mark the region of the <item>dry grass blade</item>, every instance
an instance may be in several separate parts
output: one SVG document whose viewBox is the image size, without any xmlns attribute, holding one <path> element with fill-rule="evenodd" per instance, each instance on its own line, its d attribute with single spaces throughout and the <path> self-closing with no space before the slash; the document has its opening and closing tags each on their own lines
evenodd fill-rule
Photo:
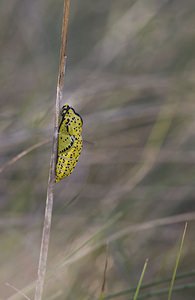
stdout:
<svg viewBox="0 0 195 300">
<path fill-rule="evenodd" d="M 70 4 L 70 0 L 64 0 L 63 21 L 62 25 L 61 44 L 60 57 L 58 77 L 57 88 L 56 101 L 55 118 L 55 122 L 53 140 L 51 157 L 50 164 L 49 178 L 48 183 L 46 204 L 45 213 L 44 223 L 42 237 L 40 255 L 39 260 L 38 273 L 38 277 L 36 287 L 34 300 L 42 300 L 43 289 L 45 278 L 46 269 L 48 252 L 50 236 L 50 232 L 52 216 L 53 204 L 53 195 L 55 179 L 55 169 L 57 154 L 57 149 L 58 127 L 59 119 L 60 105 L 62 98 L 63 89 L 65 72 L 66 56 L 67 33 L 68 25 L 69 14 Z"/>
<path fill-rule="evenodd" d="M 1 173 L 6 169 L 15 163 L 20 159 L 28 154 L 34 150 L 42 146 L 43 145 L 47 144 L 49 141 L 49 139 L 47 139 L 43 141 L 35 144 L 31 146 L 15 156 L 7 162 L 5 164 L 4 163 L 0 169 L 0 173 Z"/>
<path fill-rule="evenodd" d="M 6 283 L 6 285 L 10 287 L 14 290 L 19 294 L 25 298 L 25 299 L 30 300 L 32 300 L 28 297 L 21 291 L 9 283 Z"/>
<path fill-rule="evenodd" d="M 59 268 L 69 265 L 76 262 L 77 261 L 83 257 L 94 251 L 107 243 L 111 243 L 111 242 L 126 236 L 132 232 L 137 232 L 167 225 L 180 223 L 186 221 L 194 221 L 195 219 L 195 213 L 184 213 L 186 214 L 181 214 L 169 217 L 154 220 L 139 224 L 131 225 L 127 226 L 123 229 L 119 230 L 115 233 L 111 234 L 110 236 L 106 238 L 106 241 L 104 238 L 93 244 L 92 245 L 90 244 L 94 239 L 96 237 L 107 228 L 109 228 L 117 219 L 118 218 L 113 219 L 112 222 L 109 223 L 91 237 L 85 241 L 77 248 L 64 259 L 60 264 Z"/>
</svg>

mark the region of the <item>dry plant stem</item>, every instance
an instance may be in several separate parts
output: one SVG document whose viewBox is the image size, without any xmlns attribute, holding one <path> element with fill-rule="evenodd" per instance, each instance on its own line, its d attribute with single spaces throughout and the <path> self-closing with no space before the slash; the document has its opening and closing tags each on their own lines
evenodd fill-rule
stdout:
<svg viewBox="0 0 195 300">
<path fill-rule="evenodd" d="M 55 114 L 55 122 L 53 140 L 51 157 L 50 164 L 49 178 L 48 183 L 46 204 L 45 213 L 44 223 L 42 237 L 40 255 L 39 259 L 38 274 L 34 300 L 42 300 L 43 289 L 45 278 L 46 269 L 49 244 L 50 236 L 50 232 L 52 216 L 53 202 L 54 187 L 55 179 L 55 168 L 57 156 L 57 148 L 58 130 L 59 116 L 61 100 L 62 100 L 64 82 L 66 59 L 66 54 L 67 34 L 69 14 L 70 4 L 70 0 L 64 0 L 63 21 L 62 26 L 61 43 L 60 56 L 58 78 L 57 85 L 56 104 L 55 102 L 56 107 Z"/>
</svg>

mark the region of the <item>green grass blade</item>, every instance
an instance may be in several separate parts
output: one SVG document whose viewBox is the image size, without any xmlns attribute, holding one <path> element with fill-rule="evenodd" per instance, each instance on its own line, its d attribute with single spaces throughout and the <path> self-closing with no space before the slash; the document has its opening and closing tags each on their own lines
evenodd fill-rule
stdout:
<svg viewBox="0 0 195 300">
<path fill-rule="evenodd" d="M 145 261 L 143 269 L 136 289 L 133 299 L 133 300 L 137 300 L 139 293 L 140 289 L 143 279 L 146 269 L 148 263 L 148 259 L 145 260 L 147 261 Z"/>
<path fill-rule="evenodd" d="M 168 300 L 171 300 L 173 288 L 175 280 L 178 267 L 181 256 L 182 251 L 185 237 L 186 232 L 187 228 L 187 223 L 186 221 L 185 225 L 181 241 L 179 249 L 176 260 L 175 266 L 173 272 L 172 279 L 170 284 L 168 296 Z"/>
<path fill-rule="evenodd" d="M 140 288 L 142 291 L 149 288 L 152 288 L 156 286 L 164 284 L 171 281 L 172 277 L 167 277 L 169 278 L 166 278 L 155 281 L 150 282 L 141 286 Z M 111 299 L 115 298 L 135 292 L 136 288 L 131 288 L 123 290 L 122 290 L 118 292 L 106 295 L 105 298 L 106 299 Z M 193 270 L 189 272 L 187 272 L 181 273 L 176 276 L 175 280 L 179 280 L 192 277 L 195 276 L 195 271 Z M 166 289 L 167 292 L 166 293 L 169 291 Z M 174 290 L 175 292 L 175 287 Z"/>
<path fill-rule="evenodd" d="M 155 299 L 160 296 L 165 295 L 167 294 L 169 289 L 165 288 L 164 289 L 160 289 L 146 293 L 143 294 L 139 296 L 137 300 L 144 300 L 149 298 L 150 299 L 154 297 L 155 297 Z M 173 291 L 176 292 L 184 291 L 192 289 L 193 290 L 195 289 L 195 285 L 194 283 L 191 283 L 182 285 L 175 286 L 173 287 Z"/>
</svg>

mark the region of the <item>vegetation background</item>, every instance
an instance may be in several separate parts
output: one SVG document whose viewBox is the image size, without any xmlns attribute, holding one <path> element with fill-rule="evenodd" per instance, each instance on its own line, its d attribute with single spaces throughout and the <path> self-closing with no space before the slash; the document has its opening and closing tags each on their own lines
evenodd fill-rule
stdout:
<svg viewBox="0 0 195 300">
<path fill-rule="evenodd" d="M 83 134 L 85 142 L 81 158 L 73 174 L 56 185 L 50 248 L 44 299 L 97 299 L 101 289 L 106 254 L 108 258 L 106 293 L 114 293 L 137 285 L 145 259 L 150 258 L 144 279 L 145 283 L 171 276 L 185 223 L 173 220 L 190 220 L 178 272 L 189 272 L 195 269 L 195 223 L 195 184 L 195 119 L 195 4 L 194 0 L 105 0 L 71 0 L 68 42 L 68 57 L 65 82 L 64 103 L 70 104 L 82 115 L 84 122 Z M 0 48 L 1 66 L 0 70 L 1 128 L 1 166 L 26 149 L 40 142 L 44 143 L 1 172 L 0 225 L 0 299 L 18 300 L 23 298 L 13 287 L 22 291 L 29 297 L 33 298 L 39 255 L 46 195 L 50 155 L 54 110 L 59 54 L 63 1 L 39 0 L 28 1 L 16 0 L 0 0 Z M 173 295 L 173 299 L 194 299 L 195 289 L 185 289 Z M 114 299 L 129 300 L 131 295 L 127 294 Z M 167 218 L 164 226 L 159 226 L 161 218 Z M 152 299 L 168 299 L 165 294 Z M 189 276 L 182 284 L 191 282 Z"/>
</svg>

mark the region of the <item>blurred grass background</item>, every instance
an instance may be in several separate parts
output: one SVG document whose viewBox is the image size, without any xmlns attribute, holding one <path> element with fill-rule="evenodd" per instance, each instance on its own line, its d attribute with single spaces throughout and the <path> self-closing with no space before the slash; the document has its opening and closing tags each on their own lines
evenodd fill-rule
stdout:
<svg viewBox="0 0 195 300">
<path fill-rule="evenodd" d="M 143 282 L 170 277 L 174 266 L 180 237 L 184 227 L 183 222 L 159 227 L 155 225 L 145 230 L 128 230 L 129 226 L 195 211 L 195 167 L 194 117 L 195 73 L 195 1 L 163 0 L 98 0 L 72 0 L 70 18 L 68 44 L 68 55 L 63 102 L 70 104 L 82 115 L 84 122 L 83 134 L 85 143 L 81 158 L 73 174 L 56 185 L 50 248 L 44 299 L 97 299 L 101 289 L 106 252 L 105 241 L 110 239 L 108 247 L 107 294 L 136 286 L 145 260 L 150 258 Z M 30 1 L 18 0 L 9 1 L 1 0 L 0 5 L 0 48 L 1 66 L 0 71 L 1 125 L 1 166 L 22 151 L 33 145 L 52 137 L 53 127 L 54 104 L 59 56 L 59 48 L 63 1 L 39 0 Z M 51 144 L 47 143 L 28 154 L 1 173 L 0 226 L 0 299 L 18 300 L 24 298 L 5 283 L 10 284 L 26 293 L 29 297 L 33 297 L 40 247 L 48 174 Z M 192 219 L 188 227 L 179 272 L 189 272 L 194 269 L 195 260 L 194 256 L 195 246 L 194 235 L 195 225 Z M 195 289 L 188 289 L 173 295 L 173 299 L 194 299 Z M 130 299 L 129 294 L 114 299 Z M 163 295 L 152 299 L 168 299 Z"/>
</svg>

